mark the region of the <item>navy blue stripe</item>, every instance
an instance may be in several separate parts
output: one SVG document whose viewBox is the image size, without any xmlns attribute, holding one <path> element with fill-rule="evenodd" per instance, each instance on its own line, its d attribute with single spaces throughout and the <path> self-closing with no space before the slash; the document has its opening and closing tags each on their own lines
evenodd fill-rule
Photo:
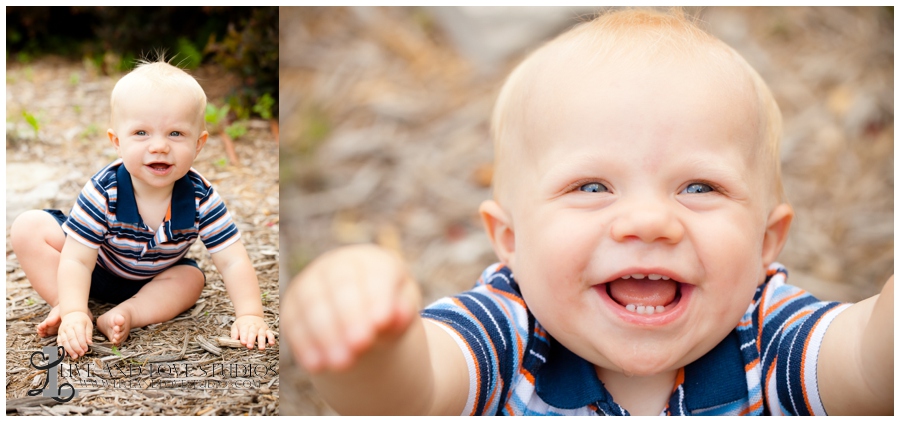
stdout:
<svg viewBox="0 0 900 422">
<path fill-rule="evenodd" d="M 478 373 L 482 375 L 481 385 L 484 386 L 477 393 L 475 408 L 475 414 L 480 416 L 484 413 L 490 388 L 494 383 L 494 377 L 493 362 L 491 361 L 492 351 L 490 347 L 481 336 L 482 330 L 473 322 L 453 311 L 444 309 L 424 309 L 421 316 L 442 322 L 450 326 L 462 336 L 465 343 L 468 344 L 475 356 L 476 365 L 478 365 Z"/>
<path fill-rule="evenodd" d="M 800 376 L 803 360 L 804 346 L 814 327 L 826 312 L 839 304 L 829 303 L 804 318 L 801 324 L 796 328 L 790 336 L 790 342 L 785 339 L 779 344 L 778 355 L 782 357 L 776 369 L 776 384 L 788 386 L 790 388 L 779 388 L 779 398 L 783 405 L 791 410 L 792 415 L 811 416 L 811 409 L 807 409 L 803 391 L 803 381 Z M 790 379 L 786 380 L 787 374 L 790 374 Z M 788 359 L 788 355 L 792 348 L 793 350 Z"/>
</svg>

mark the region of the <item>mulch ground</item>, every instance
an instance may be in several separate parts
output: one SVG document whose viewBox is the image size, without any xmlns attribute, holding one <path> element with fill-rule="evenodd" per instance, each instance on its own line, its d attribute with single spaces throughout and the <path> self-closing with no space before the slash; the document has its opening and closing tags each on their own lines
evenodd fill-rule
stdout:
<svg viewBox="0 0 900 422">
<path fill-rule="evenodd" d="M 282 227 L 286 271 L 281 288 L 315 257 L 337 246 L 360 242 L 375 242 L 402 253 L 421 286 L 426 302 L 470 288 L 483 268 L 496 260 L 476 214 L 479 202 L 489 198 L 492 152 L 487 130 L 491 109 L 503 79 L 522 53 L 485 69 L 456 47 L 431 8 L 281 8 L 281 56 L 282 192 L 285 223 Z M 781 108 L 785 122 L 782 158 L 786 193 L 796 212 L 788 243 L 779 259 L 790 270 L 790 281 L 827 300 L 856 301 L 877 293 L 893 271 L 893 8 L 717 8 L 688 9 L 699 14 L 703 26 L 739 51 L 765 78 Z M 287 348 L 282 346 L 282 414 L 317 415 L 334 413 L 313 390 L 306 374 L 297 368 Z M 462 27 L 483 44 L 508 35 L 500 18 L 487 25 Z M 490 26 L 498 32 L 476 32 Z"/>
<path fill-rule="evenodd" d="M 234 311 L 221 279 L 201 241 L 194 243 L 187 256 L 198 261 L 208 280 L 197 305 L 170 321 L 132 330 L 124 344 L 112 353 L 105 337 L 95 329 L 93 351 L 75 363 L 67 358 L 58 368 L 61 383 L 72 383 L 79 395 L 63 405 L 48 399 L 28 401 L 28 391 L 43 386 L 48 372 L 32 368 L 31 355 L 45 345 L 55 345 L 55 337 L 38 338 L 35 328 L 51 309 L 30 286 L 10 245 L 8 233 L 13 217 L 25 209 L 56 208 L 68 213 L 82 187 L 91 175 L 115 158 L 115 152 L 106 136 L 109 112 L 109 93 L 120 75 L 104 76 L 87 64 L 48 57 L 26 64 L 8 63 L 6 84 L 7 126 L 6 315 L 6 390 L 7 414 L 36 415 L 78 414 L 93 415 L 275 415 L 279 414 L 279 344 L 263 351 L 217 345 L 217 337 L 229 338 Z M 279 236 L 279 181 L 278 144 L 267 121 L 252 121 L 248 133 L 234 142 L 238 163 L 228 162 L 220 133 L 211 128 L 211 137 L 193 166 L 215 186 L 236 222 L 260 282 L 265 317 L 272 331 L 279 332 Z M 221 106 L 226 93 L 236 82 L 212 66 L 194 71 L 214 105 Z M 89 306 L 96 317 L 113 306 L 91 302 Z M 22 112 L 35 116 L 40 124 L 37 132 L 26 121 Z M 53 176 L 39 183 L 31 181 L 38 174 Z"/>
</svg>

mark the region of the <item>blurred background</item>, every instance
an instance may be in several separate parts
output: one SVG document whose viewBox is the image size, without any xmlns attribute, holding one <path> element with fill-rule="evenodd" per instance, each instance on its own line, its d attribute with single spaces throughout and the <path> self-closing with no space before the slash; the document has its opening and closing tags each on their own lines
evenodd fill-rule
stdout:
<svg viewBox="0 0 900 422">
<path fill-rule="evenodd" d="M 28 390 L 41 380 L 38 371 L 29 370 L 29 354 L 56 338 L 38 339 L 34 328 L 51 309 L 30 286 L 8 241 L 9 226 L 17 216 L 28 209 L 56 208 L 68 214 L 83 186 L 92 175 L 118 157 L 106 134 L 109 124 L 109 98 L 114 84 L 142 58 L 156 60 L 159 52 L 196 78 L 209 98 L 205 118 L 210 136 L 193 167 L 215 186 L 235 221 L 259 279 L 265 316 L 270 327 L 278 331 L 279 178 L 278 165 L 278 7 L 93 7 L 71 6 L 63 7 L 6 7 L 6 335 L 7 401 L 25 397 Z M 278 376 L 264 381 L 265 389 L 216 392 L 200 390 L 100 390 L 80 392 L 77 407 L 17 406 L 17 414 L 190 414 L 223 415 L 278 413 Z M 191 338 L 184 359 L 195 363 L 212 359 L 194 340 L 197 335 L 229 337 L 235 310 L 202 242 L 196 242 L 188 252 L 206 274 L 207 284 L 196 307 L 171 321 L 134 331 L 119 352 L 139 360 L 142 356 L 181 352 L 186 334 Z M 261 352 L 226 348 L 216 362 L 266 362 L 277 370 L 279 356 L 277 347 Z M 93 315 L 99 315 L 111 306 L 92 303 Z M 95 345 L 107 341 L 96 332 Z M 90 359 L 107 358 L 94 352 Z"/>
<path fill-rule="evenodd" d="M 489 116 L 498 90 L 511 68 L 537 45 L 603 9 L 579 7 L 457 8 L 408 7 L 296 8 L 280 8 L 281 122 L 285 139 L 280 155 L 284 216 L 281 288 L 316 256 L 335 247 L 358 242 L 374 242 L 402 253 L 422 288 L 426 303 L 471 287 L 482 269 L 496 260 L 477 214 L 478 204 L 491 196 L 492 150 L 488 135 Z M 875 294 L 893 272 L 894 38 L 893 7 L 844 8 L 782 7 L 751 8 L 712 7 L 685 9 L 701 26 L 740 52 L 768 83 L 781 107 L 785 122 L 782 155 L 786 193 L 796 212 L 787 246 L 779 259 L 790 270 L 790 281 L 827 300 L 856 301 Z M 282 414 L 318 415 L 334 413 L 318 397 L 282 345 Z"/>
</svg>

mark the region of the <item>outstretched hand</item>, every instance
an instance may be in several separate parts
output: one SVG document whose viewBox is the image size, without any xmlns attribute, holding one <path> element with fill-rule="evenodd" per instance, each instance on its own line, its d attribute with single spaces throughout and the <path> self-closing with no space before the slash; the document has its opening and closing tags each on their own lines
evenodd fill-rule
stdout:
<svg viewBox="0 0 900 422">
<path fill-rule="evenodd" d="M 343 370 L 350 367 L 381 338 L 395 336 L 403 332 L 409 327 L 420 307 L 421 297 L 417 285 L 398 256 L 382 248 L 371 245 L 355 245 L 334 250 L 318 258 L 293 280 L 285 295 L 282 318 L 291 322 L 285 335 L 297 359 L 306 370 L 315 373 L 325 370 Z"/>
</svg>

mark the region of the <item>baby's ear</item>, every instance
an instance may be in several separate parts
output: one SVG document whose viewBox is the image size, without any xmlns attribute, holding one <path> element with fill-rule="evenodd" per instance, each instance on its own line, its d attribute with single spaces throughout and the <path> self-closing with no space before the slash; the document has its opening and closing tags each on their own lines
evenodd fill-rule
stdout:
<svg viewBox="0 0 900 422">
<path fill-rule="evenodd" d="M 492 244 L 494 250 L 499 259 L 503 264 L 511 267 L 514 261 L 515 249 L 515 236 L 510 217 L 502 207 L 496 202 L 492 200 L 486 200 L 480 205 L 479 210 L 483 224 Z"/>
<path fill-rule="evenodd" d="M 786 241 L 790 225 L 794 215 L 792 207 L 785 202 L 776 206 L 769 214 L 766 224 L 766 231 L 763 241 L 762 258 L 763 264 L 765 269 L 776 260 L 783 248 Z"/>
<path fill-rule="evenodd" d="M 201 134 L 198 140 L 196 148 L 196 152 L 195 157 L 199 154 L 208 139 L 208 131 L 204 130 Z"/>
<path fill-rule="evenodd" d="M 112 128 L 109 128 L 107 132 L 108 137 L 110 141 L 114 146 L 118 151 L 119 144 L 119 140 L 115 132 Z"/>
</svg>

